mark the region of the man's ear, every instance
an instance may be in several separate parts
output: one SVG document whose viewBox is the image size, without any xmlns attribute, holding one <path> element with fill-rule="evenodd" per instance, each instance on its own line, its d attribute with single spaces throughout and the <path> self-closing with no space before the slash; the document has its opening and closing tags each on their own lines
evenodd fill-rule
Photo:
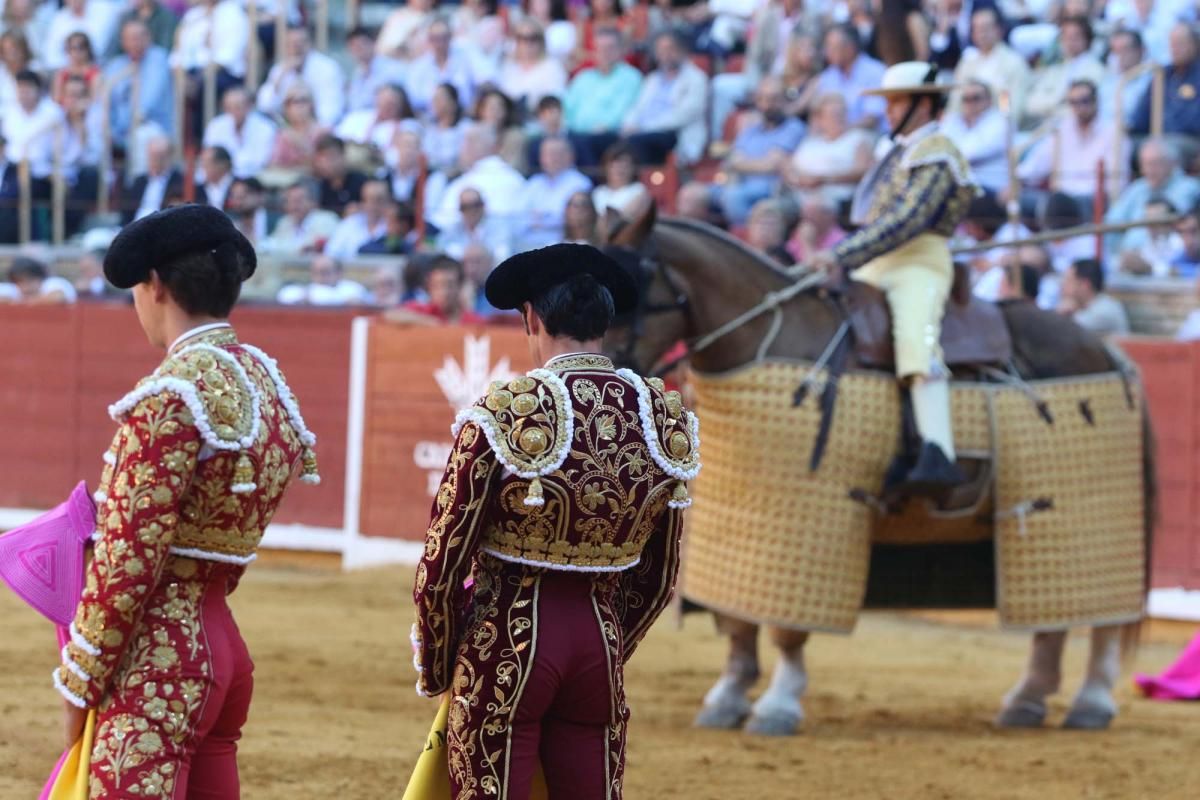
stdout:
<svg viewBox="0 0 1200 800">
<path fill-rule="evenodd" d="M 528 335 L 536 335 L 540 332 L 541 322 L 534 312 L 530 303 L 525 303 L 522 307 L 522 317 L 524 324 L 525 330 Z"/>
<path fill-rule="evenodd" d="M 150 270 L 147 281 L 152 289 L 155 301 L 161 303 L 167 299 L 168 291 L 166 286 L 159 275 L 155 270 Z"/>
</svg>

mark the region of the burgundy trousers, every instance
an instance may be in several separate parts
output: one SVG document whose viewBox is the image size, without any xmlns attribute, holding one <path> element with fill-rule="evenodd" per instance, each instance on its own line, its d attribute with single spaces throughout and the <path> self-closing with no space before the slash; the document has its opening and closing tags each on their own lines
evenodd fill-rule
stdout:
<svg viewBox="0 0 1200 800">
<path fill-rule="evenodd" d="M 91 774 L 92 796 L 110 800 L 157 797 L 173 800 L 239 800 L 240 790 L 236 757 L 238 741 L 248 713 L 253 687 L 253 664 L 225 598 L 232 568 L 211 562 L 198 562 L 199 570 L 185 581 L 172 576 L 170 563 L 147 605 L 141 622 L 132 639 L 131 650 L 115 678 L 113 689 L 99 707 Z"/>
<path fill-rule="evenodd" d="M 610 606 L 610 577 L 538 570 L 481 557 L 482 575 L 477 575 L 471 621 L 458 657 L 448 736 L 452 790 L 456 800 L 497 796 L 501 800 L 527 800 L 539 760 L 546 776 L 550 800 L 621 800 L 627 710 L 624 700 L 620 654 L 620 629 Z"/>
</svg>

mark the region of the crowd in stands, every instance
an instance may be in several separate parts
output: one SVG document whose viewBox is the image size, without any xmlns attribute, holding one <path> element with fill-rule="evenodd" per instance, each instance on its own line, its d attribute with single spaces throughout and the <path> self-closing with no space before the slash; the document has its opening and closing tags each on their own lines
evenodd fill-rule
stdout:
<svg viewBox="0 0 1200 800">
<path fill-rule="evenodd" d="M 846 236 L 849 199 L 888 137 L 883 100 L 861 92 L 879 86 L 887 62 L 930 59 L 953 85 L 942 127 L 962 150 L 982 191 L 961 239 L 1017 238 L 1094 220 L 1162 222 L 1107 235 L 1098 253 L 1094 237 L 1068 237 L 1038 248 L 1001 248 L 968 257 L 978 295 L 993 300 L 1024 297 L 1085 319 L 1113 274 L 1194 277 L 1199 273 L 1200 53 L 1197 4 L 1186 0 L 610 0 L 464 0 L 460 3 L 408 0 L 388 4 L 379 29 L 334 27 L 327 53 L 316 49 L 314 5 L 300 0 L 0 0 L 0 244 L 50 239 L 58 223 L 49 209 L 56 184 L 66 199 L 65 236 L 75 238 L 100 225 L 124 224 L 177 202 L 203 202 L 224 209 L 265 258 L 305 260 L 311 282 L 283 287 L 277 302 L 314 305 L 371 304 L 394 308 L 397 318 L 468 319 L 492 314 L 477 290 L 491 268 L 513 252 L 558 241 L 599 241 L 608 209 L 631 215 L 652 199 L 677 214 L 719 224 L 782 263 L 802 262 Z M 36 261 L 17 259 L 0 299 L 60 302 L 105 294 L 95 263 L 82 266 L 77 284 L 50 277 Z M 374 286 L 346 279 L 345 262 L 383 256 Z M 18 198 L 26 190 L 34 212 L 21 220 Z M 1162 101 L 1155 100 L 1154 64 L 1162 66 Z M 1162 132 L 1150 136 L 1159 109 Z"/>
</svg>

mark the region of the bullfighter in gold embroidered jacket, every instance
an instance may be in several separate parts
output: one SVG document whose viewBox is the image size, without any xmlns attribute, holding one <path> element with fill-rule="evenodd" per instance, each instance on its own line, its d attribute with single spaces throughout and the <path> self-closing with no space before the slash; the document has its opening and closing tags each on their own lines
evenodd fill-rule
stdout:
<svg viewBox="0 0 1200 800">
<path fill-rule="evenodd" d="M 452 692 L 448 725 L 449 769 L 454 798 L 527 798 L 539 753 L 551 798 L 620 799 L 628 711 L 623 688 L 623 666 L 671 596 L 677 571 L 682 509 L 690 504 L 685 483 L 699 471 L 697 420 L 660 381 L 619 369 L 596 351 L 614 313 L 631 309 L 638 296 L 632 278 L 616 263 L 590 246 L 564 244 L 516 255 L 490 275 L 485 291 L 494 307 L 521 309 L 535 362 L 545 365 L 509 382 L 493 384 L 487 395 L 457 417 L 455 444 L 436 500 L 414 591 L 418 619 L 413 633 L 419 692 L 432 696 Z"/>
<path fill-rule="evenodd" d="M 814 266 L 848 271 L 854 279 L 874 285 L 885 293 L 892 313 L 897 375 L 907 384 L 922 445 L 919 453 L 902 456 L 889 472 L 889 483 L 904 493 L 935 493 L 962 480 L 955 461 L 946 370 L 940 344 L 942 314 L 953 283 L 953 266 L 947 242 L 979 190 L 971 180 L 969 164 L 953 143 L 938 130 L 936 120 L 949 87 L 935 82 L 936 67 L 921 62 L 904 62 L 888 67 L 880 89 L 865 92 L 886 96 L 894 141 L 892 148 L 873 168 L 855 194 L 852 218 L 863 227 L 815 260 Z"/>
<path fill-rule="evenodd" d="M 160 366 L 108 410 L 119 427 L 108 451 L 98 491 L 94 556 L 87 570 L 85 589 L 53 682 L 68 703 L 68 735 L 76 733 L 87 708 L 98 709 L 90 778 L 90 796 L 112 798 L 238 797 L 236 743 L 250 703 L 252 663 L 224 600 L 255 555 L 258 544 L 294 473 L 316 482 L 315 442 L 275 361 L 252 345 L 241 343 L 225 319 L 244 279 L 255 271 L 254 251 L 225 215 L 206 206 L 186 206 L 152 214 L 123 230 L 106 257 L 105 274 L 119 288 L 133 288 L 138 315 L 151 343 L 168 350 Z"/>
</svg>

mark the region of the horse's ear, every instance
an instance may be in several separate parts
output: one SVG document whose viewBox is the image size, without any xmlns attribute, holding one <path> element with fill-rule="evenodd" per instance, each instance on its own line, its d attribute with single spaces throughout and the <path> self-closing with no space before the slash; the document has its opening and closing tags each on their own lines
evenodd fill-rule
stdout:
<svg viewBox="0 0 1200 800">
<path fill-rule="evenodd" d="M 621 233 L 627 224 L 627 220 L 617 210 L 610 206 L 606 206 L 604 214 L 603 227 L 605 234 L 604 240 L 610 244 L 615 244 L 617 236 Z"/>
<path fill-rule="evenodd" d="M 653 199 L 649 199 L 645 204 L 642 211 L 631 224 L 631 228 L 626 237 L 634 244 L 639 245 L 649 237 L 655 225 L 657 217 L 657 204 Z"/>
</svg>

